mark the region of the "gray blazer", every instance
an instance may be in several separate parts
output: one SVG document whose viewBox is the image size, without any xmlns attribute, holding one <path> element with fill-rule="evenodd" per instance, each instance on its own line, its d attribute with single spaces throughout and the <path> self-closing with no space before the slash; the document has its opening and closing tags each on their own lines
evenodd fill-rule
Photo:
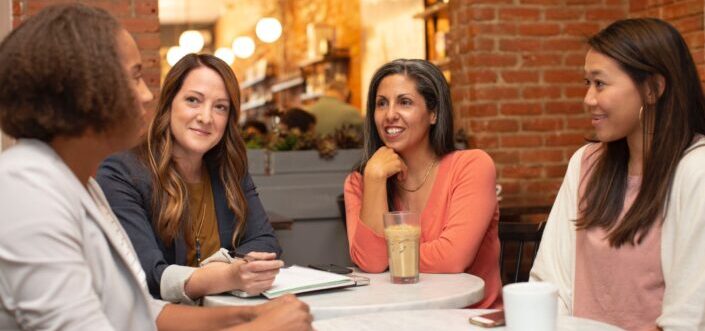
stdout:
<svg viewBox="0 0 705 331">
<path fill-rule="evenodd" d="M 110 210 L 99 186 L 91 179 L 87 187 L 82 184 L 49 145 L 37 140 L 20 140 L 18 144 L 0 155 L 0 229 L 0 330 L 32 329 L 61 330 L 155 330 L 157 316 L 165 303 L 154 299 L 148 293 L 144 275 L 128 237 Z"/>
<path fill-rule="evenodd" d="M 174 302 L 194 303 L 184 292 L 184 285 L 195 269 L 186 266 L 186 244 L 183 237 L 178 238 L 168 246 L 158 237 L 152 223 L 152 199 L 153 185 L 149 171 L 133 152 L 124 152 L 110 156 L 104 161 L 99 170 L 96 179 L 101 186 L 114 212 L 126 230 L 139 255 L 140 262 L 146 273 L 148 286 L 154 297 Z M 254 183 L 248 173 L 242 181 L 241 187 L 245 195 L 248 210 L 244 231 L 236 248 L 231 243 L 235 225 L 235 215 L 227 205 L 223 183 L 218 179 L 217 170 L 213 167 L 209 167 L 218 226 L 221 247 L 229 250 L 234 249 L 243 254 L 253 251 L 281 253 L 281 249 L 265 211 L 260 201 Z"/>
</svg>

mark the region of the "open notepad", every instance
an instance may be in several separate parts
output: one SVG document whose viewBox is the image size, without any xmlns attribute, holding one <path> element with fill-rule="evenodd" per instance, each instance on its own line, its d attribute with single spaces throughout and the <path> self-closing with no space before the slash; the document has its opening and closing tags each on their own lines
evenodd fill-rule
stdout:
<svg viewBox="0 0 705 331">
<path fill-rule="evenodd" d="M 293 294 L 342 287 L 353 286 L 356 284 L 354 280 L 347 276 L 314 269 L 293 265 L 287 268 L 282 268 L 276 277 L 274 282 L 272 288 L 262 293 L 267 298 L 272 299 L 285 294 Z"/>
</svg>

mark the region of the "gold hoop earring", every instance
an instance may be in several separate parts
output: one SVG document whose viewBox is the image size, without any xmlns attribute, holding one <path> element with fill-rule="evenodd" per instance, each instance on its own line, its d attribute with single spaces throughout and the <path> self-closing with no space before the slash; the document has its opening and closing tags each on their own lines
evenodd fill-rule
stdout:
<svg viewBox="0 0 705 331">
<path fill-rule="evenodd" d="M 643 111 L 644 107 L 642 106 L 640 107 L 639 116 L 639 121 L 642 122 L 643 120 Z"/>
</svg>

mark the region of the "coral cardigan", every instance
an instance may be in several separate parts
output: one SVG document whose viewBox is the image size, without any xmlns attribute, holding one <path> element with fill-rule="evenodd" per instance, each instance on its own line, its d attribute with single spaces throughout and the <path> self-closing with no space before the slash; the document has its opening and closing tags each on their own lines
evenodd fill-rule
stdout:
<svg viewBox="0 0 705 331">
<path fill-rule="evenodd" d="M 498 262 L 500 247 L 498 236 L 498 224 L 499 214 L 495 191 L 496 170 L 493 162 L 489 155 L 480 150 L 467 150 L 450 153 L 441 159 L 435 181 L 426 206 L 420 215 L 421 233 L 420 260 L 420 273 L 457 273 L 466 272 L 482 278 L 485 283 L 485 298 L 473 307 L 480 308 L 496 307 L 501 304 L 501 282 Z M 344 187 L 348 235 L 350 246 L 350 255 L 354 263 L 363 270 L 369 272 L 382 272 L 388 268 L 388 258 L 385 240 L 383 236 L 372 231 L 359 217 L 362 206 L 363 178 L 359 172 L 354 172 L 347 177 Z"/>
</svg>

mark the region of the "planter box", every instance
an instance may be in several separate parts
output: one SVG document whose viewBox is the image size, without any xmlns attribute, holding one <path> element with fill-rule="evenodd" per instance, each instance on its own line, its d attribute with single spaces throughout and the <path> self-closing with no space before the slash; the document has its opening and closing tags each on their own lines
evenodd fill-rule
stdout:
<svg viewBox="0 0 705 331">
<path fill-rule="evenodd" d="M 343 191 L 344 180 L 358 161 L 361 155 L 361 149 L 339 150 L 335 157 L 329 160 L 320 158 L 317 151 L 301 151 L 269 152 L 269 174 L 250 168 L 250 172 L 257 187 L 258 192 L 265 209 L 295 219 L 338 219 L 339 215 L 336 199 Z"/>
<path fill-rule="evenodd" d="M 266 174 L 266 169 L 268 165 L 267 157 L 267 151 L 264 149 L 247 149 L 248 167 L 249 173 L 253 176 L 258 175 L 262 175 Z"/>
<path fill-rule="evenodd" d="M 362 149 L 351 149 L 349 150 L 338 150 L 336 155 L 331 159 L 324 159 L 319 157 L 319 152 L 315 150 L 303 151 L 284 151 L 270 152 L 270 158 L 269 163 L 271 175 L 281 174 L 304 173 L 339 172 L 350 172 L 355 164 L 360 160 Z"/>
</svg>

